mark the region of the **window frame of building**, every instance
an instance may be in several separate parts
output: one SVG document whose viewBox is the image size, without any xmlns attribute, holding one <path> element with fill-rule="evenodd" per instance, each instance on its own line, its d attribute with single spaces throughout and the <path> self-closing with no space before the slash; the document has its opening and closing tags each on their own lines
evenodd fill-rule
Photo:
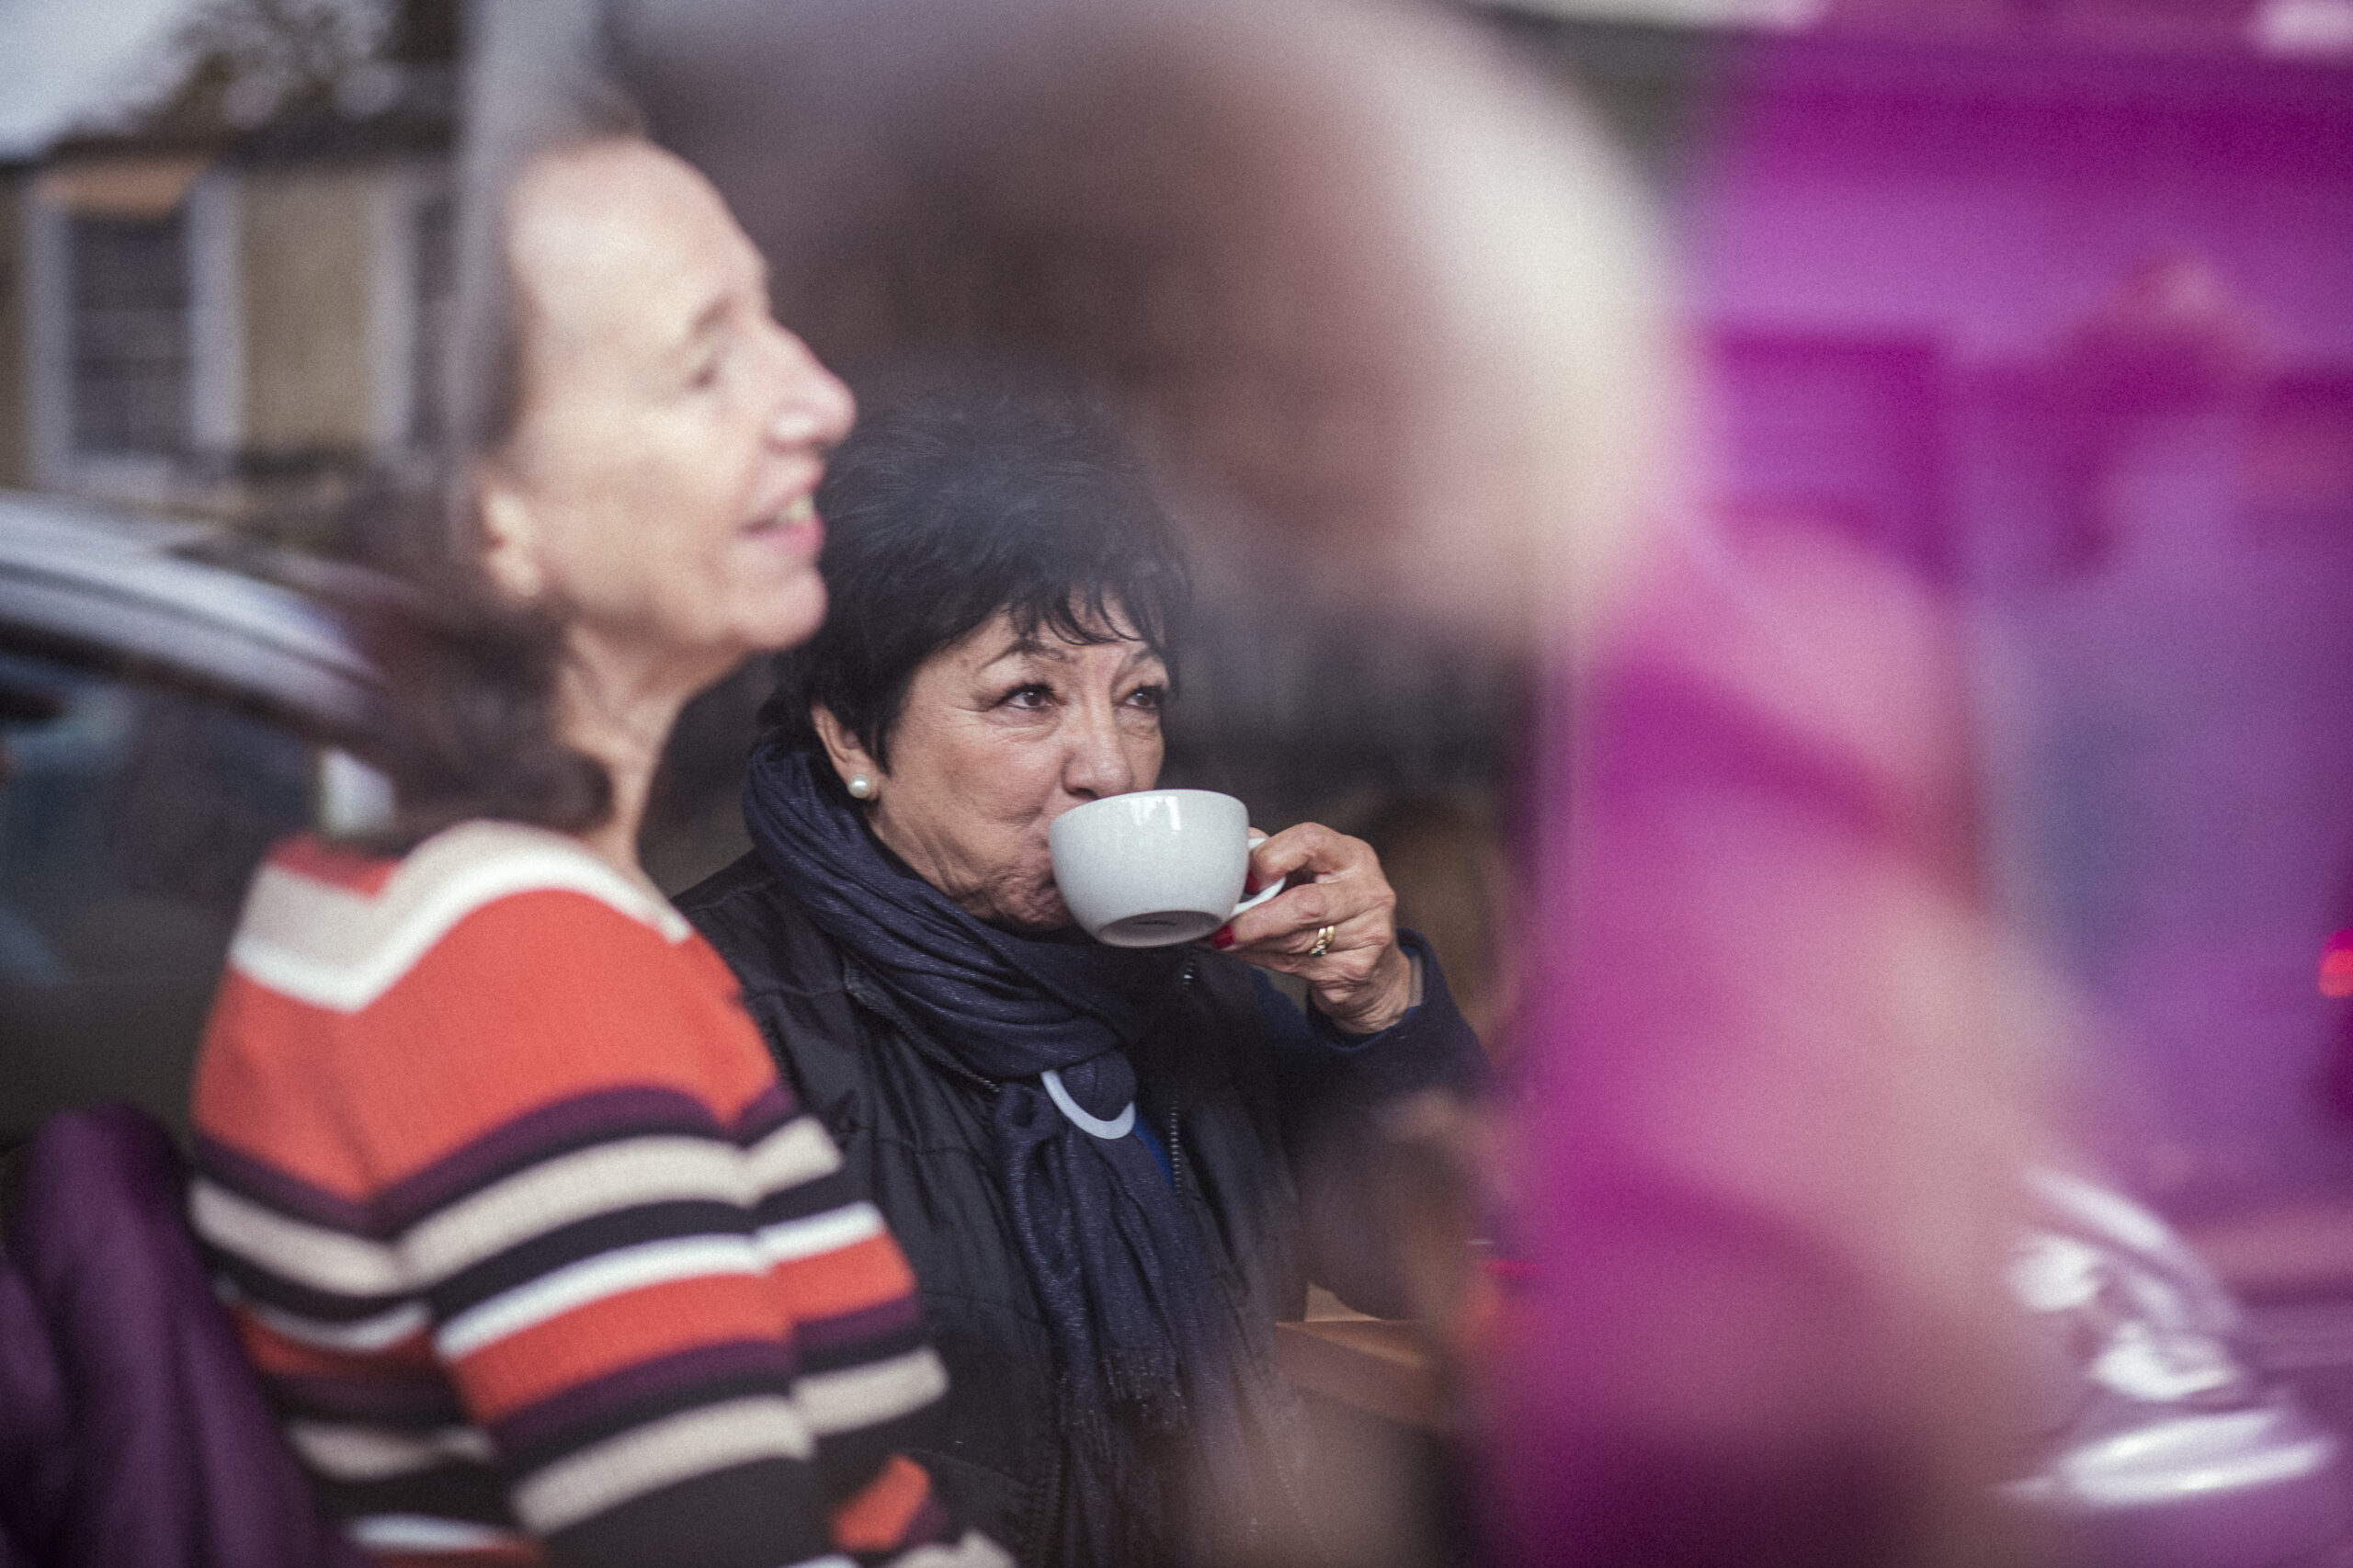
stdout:
<svg viewBox="0 0 2353 1568">
<path fill-rule="evenodd" d="M 21 187 L 26 400 L 30 480 L 38 487 L 137 503 L 164 504 L 181 496 L 190 460 L 207 451 L 233 449 L 240 389 L 237 385 L 234 184 L 203 159 L 182 153 L 96 158 L 55 164 Z M 77 220 L 149 221 L 177 217 L 186 281 L 182 315 L 185 427 L 176 445 L 149 450 L 93 448 L 77 426 L 77 325 L 74 227 Z"/>
<path fill-rule="evenodd" d="M 244 195 L 253 172 L 235 163 L 179 155 L 110 154 L 60 160 L 21 183 L 15 195 L 23 244 L 25 477 L 34 487 L 133 505 L 236 504 L 229 492 L 252 437 L 249 379 L 254 372 L 246 270 L 251 224 L 260 220 Z M 180 440 L 140 451 L 94 448 L 76 425 L 74 224 L 83 218 L 156 219 L 173 215 L 180 221 L 186 269 L 186 429 Z M 367 296 L 366 444 L 370 460 L 393 469 L 427 462 L 438 437 L 432 411 L 439 400 L 440 357 L 429 346 L 454 284 L 453 267 L 426 256 L 431 216 L 453 201 L 452 174 L 443 158 L 412 157 L 343 171 L 365 183 L 373 239 Z"/>
</svg>

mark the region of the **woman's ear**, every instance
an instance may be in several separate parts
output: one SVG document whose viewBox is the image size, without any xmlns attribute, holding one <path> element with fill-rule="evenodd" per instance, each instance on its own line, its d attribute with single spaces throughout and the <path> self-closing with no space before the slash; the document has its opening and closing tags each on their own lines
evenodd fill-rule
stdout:
<svg viewBox="0 0 2353 1568">
<path fill-rule="evenodd" d="M 826 752 L 829 760 L 848 792 L 861 801 L 874 797 L 886 776 L 883 769 L 871 758 L 857 737 L 821 702 L 811 703 L 811 721 Z"/>
<path fill-rule="evenodd" d="M 486 467 L 476 470 L 474 483 L 483 549 L 483 568 L 497 592 L 517 605 L 529 605 L 539 598 L 546 587 L 545 573 L 540 562 L 538 523 L 527 500 L 506 477 Z"/>
</svg>

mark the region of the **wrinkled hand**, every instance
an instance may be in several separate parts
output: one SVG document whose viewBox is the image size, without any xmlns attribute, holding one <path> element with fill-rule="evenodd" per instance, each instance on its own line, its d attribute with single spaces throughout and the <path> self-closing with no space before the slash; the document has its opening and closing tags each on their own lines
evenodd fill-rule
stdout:
<svg viewBox="0 0 2353 1568">
<path fill-rule="evenodd" d="M 1247 962 L 1302 979 L 1316 1007 L 1347 1033 L 1373 1034 L 1394 1025 L 1418 998 L 1419 978 L 1415 962 L 1397 945 L 1394 917 L 1395 896 L 1370 846 L 1316 824 L 1302 824 L 1257 843 L 1252 850 L 1250 889 L 1254 891 L 1302 870 L 1313 878 L 1230 921 L 1210 937 L 1211 945 Z M 1321 956 L 1309 956 L 1321 928 L 1334 927 L 1329 945 Z"/>
</svg>

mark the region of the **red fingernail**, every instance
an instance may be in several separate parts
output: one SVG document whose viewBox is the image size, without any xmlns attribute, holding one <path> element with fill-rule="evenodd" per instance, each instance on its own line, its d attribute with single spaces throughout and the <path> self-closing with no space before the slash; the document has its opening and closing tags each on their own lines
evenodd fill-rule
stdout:
<svg viewBox="0 0 2353 1568">
<path fill-rule="evenodd" d="M 1233 943 L 1234 937 L 1230 925 L 1220 927 L 1210 938 L 1210 944 L 1213 949 L 1222 949 L 1231 947 Z"/>
<path fill-rule="evenodd" d="M 1246 873 L 1244 892 L 1245 897 L 1258 892 L 1262 883 L 1260 879 L 1254 869 Z"/>
</svg>

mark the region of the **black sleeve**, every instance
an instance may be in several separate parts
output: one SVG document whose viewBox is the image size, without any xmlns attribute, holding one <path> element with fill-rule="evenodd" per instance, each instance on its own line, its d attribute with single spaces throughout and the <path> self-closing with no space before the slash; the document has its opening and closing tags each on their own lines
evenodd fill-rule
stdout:
<svg viewBox="0 0 2353 1568">
<path fill-rule="evenodd" d="M 1401 1103 L 1426 1092 L 1466 1100 L 1485 1095 L 1494 1081 L 1482 1044 L 1454 1003 L 1434 954 L 1417 932 L 1399 930 L 1399 944 L 1422 965 L 1422 999 L 1391 1028 L 1369 1037 L 1347 1034 L 1312 1007 L 1302 1011 L 1256 970 L 1250 971 L 1272 1056 L 1282 1136 L 1301 1196 L 1303 1251 L 1309 1277 L 1358 1310 L 1384 1316 L 1405 1316 L 1415 1310 L 1400 1266 L 1401 1209 L 1415 1199 L 1403 1182 L 1382 1178 L 1404 1174 L 1395 1160 L 1392 1114 Z"/>
</svg>

